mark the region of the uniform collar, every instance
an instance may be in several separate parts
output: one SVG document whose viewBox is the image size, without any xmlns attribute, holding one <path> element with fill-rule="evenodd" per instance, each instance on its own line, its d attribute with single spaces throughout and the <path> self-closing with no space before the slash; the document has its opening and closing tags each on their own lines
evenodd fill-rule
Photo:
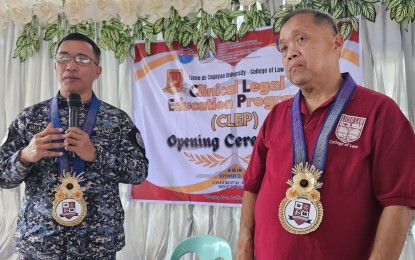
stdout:
<svg viewBox="0 0 415 260">
<path fill-rule="evenodd" d="M 58 92 L 58 108 L 61 109 L 68 108 L 67 101 L 67 99 L 66 99 L 60 95 L 60 92 Z M 82 101 L 81 104 L 81 109 L 89 109 L 91 102 L 92 99 L 91 99 L 87 101 Z"/>
</svg>

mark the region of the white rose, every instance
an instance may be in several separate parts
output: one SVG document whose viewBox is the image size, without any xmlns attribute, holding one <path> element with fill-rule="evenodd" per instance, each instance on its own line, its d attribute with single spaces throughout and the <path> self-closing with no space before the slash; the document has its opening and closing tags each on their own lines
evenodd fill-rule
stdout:
<svg viewBox="0 0 415 260">
<path fill-rule="evenodd" d="M 100 22 L 104 20 L 108 20 L 117 16 L 118 10 L 117 5 L 111 0 L 89 0 L 87 9 L 85 11 L 86 17 L 89 17 L 92 21 L 96 22 Z"/>
<path fill-rule="evenodd" d="M 31 6 L 23 5 L 25 6 L 14 6 L 9 9 L 10 16 L 14 23 L 19 27 L 24 27 L 22 26 L 32 21 L 33 13 L 33 9 L 32 11 Z"/>
<path fill-rule="evenodd" d="M 203 6 L 203 10 L 212 15 L 216 13 L 218 10 L 225 9 L 230 9 L 231 5 L 231 0 L 204 0 Z"/>
<path fill-rule="evenodd" d="M 162 17 L 164 18 L 168 18 L 172 4 L 171 0 L 165 1 L 167 0 L 144 0 L 143 11 L 148 17 L 149 22 L 154 22 L 158 19 Z"/>
<path fill-rule="evenodd" d="M 44 0 L 43 1 L 39 1 L 34 7 L 34 14 L 38 17 L 40 21 L 49 24 L 56 23 L 58 19 L 58 15 L 63 12 L 63 8 L 52 3 Z"/>
<path fill-rule="evenodd" d="M 29 5 L 33 4 L 27 1 L 29 0 L 5 0 L 4 3 L 5 3 L 10 7 L 8 8 L 16 7 L 20 7 L 25 5 Z"/>
<path fill-rule="evenodd" d="M 144 13 L 143 15 L 140 8 L 141 7 L 143 6 L 143 0 L 138 1 L 124 0 L 116 0 L 116 3 L 118 7 L 118 11 L 121 21 L 127 25 L 131 26 L 135 24 L 139 17 L 144 17 Z"/>
<path fill-rule="evenodd" d="M 198 12 L 201 7 L 201 0 L 172 0 L 172 5 L 178 12 L 180 16 L 184 17 L 190 14 L 193 14 Z"/>
<path fill-rule="evenodd" d="M 73 25 L 84 22 L 89 20 L 90 18 L 86 16 L 85 11 L 88 6 L 86 0 L 66 0 L 65 2 L 64 11 L 65 15 L 68 20 L 69 23 Z"/>
<path fill-rule="evenodd" d="M 286 0 L 286 4 L 289 5 L 296 5 L 302 2 L 300 1 L 302 0 Z"/>
<path fill-rule="evenodd" d="M 9 21 L 9 10 L 6 5 L 0 5 L 0 30 L 5 28 L 6 26 Z"/>
<path fill-rule="evenodd" d="M 57 6 L 63 7 L 63 3 L 62 0 L 46 0 L 44 1 L 52 4 L 53 4 Z"/>
<path fill-rule="evenodd" d="M 239 0 L 239 1 L 241 5 L 250 6 L 254 4 L 255 2 L 256 4 L 256 0 Z"/>
</svg>

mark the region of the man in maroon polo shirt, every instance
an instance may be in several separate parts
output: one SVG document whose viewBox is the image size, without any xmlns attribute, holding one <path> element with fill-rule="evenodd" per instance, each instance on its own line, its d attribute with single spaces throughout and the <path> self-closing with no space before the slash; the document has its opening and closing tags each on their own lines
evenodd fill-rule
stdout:
<svg viewBox="0 0 415 260">
<path fill-rule="evenodd" d="M 290 13 L 282 21 L 278 47 L 281 52 L 286 75 L 300 90 L 294 98 L 277 104 L 269 113 L 257 137 L 251 160 L 244 178 L 244 189 L 237 259 L 277 260 L 282 259 L 354 260 L 359 259 L 397 259 L 402 249 L 415 206 L 415 137 L 412 127 L 393 100 L 386 96 L 357 85 L 348 73 L 340 74 L 339 61 L 343 40 L 332 18 L 327 14 L 314 10 L 302 9 Z"/>
</svg>

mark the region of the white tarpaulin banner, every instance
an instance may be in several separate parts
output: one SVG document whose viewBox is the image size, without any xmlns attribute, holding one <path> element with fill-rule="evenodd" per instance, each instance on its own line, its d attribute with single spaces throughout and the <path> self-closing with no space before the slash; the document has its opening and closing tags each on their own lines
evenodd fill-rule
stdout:
<svg viewBox="0 0 415 260">
<path fill-rule="evenodd" d="M 274 105 L 295 95 L 299 88 L 290 84 L 285 75 L 281 60 L 281 54 L 277 51 L 275 43 L 279 36 L 273 32 L 271 28 L 265 28 L 246 34 L 241 42 L 225 42 L 215 39 L 216 52 L 209 51 L 202 59 L 198 57 L 196 49 L 192 46 L 184 48 L 174 44 L 168 49 L 163 41 L 152 44 L 152 55 L 145 54 L 143 42 L 136 42 L 136 59 L 133 66 L 134 84 L 133 88 L 134 120 L 141 132 L 146 146 L 146 154 L 149 160 L 149 176 L 144 184 L 131 187 L 131 199 L 150 202 L 208 204 L 239 206 L 242 200 L 243 176 L 247 168 L 256 136 L 267 114 Z M 358 84 L 362 84 L 361 49 L 358 33 L 354 32 L 345 45 L 341 61 L 342 71 L 349 71 Z"/>
</svg>

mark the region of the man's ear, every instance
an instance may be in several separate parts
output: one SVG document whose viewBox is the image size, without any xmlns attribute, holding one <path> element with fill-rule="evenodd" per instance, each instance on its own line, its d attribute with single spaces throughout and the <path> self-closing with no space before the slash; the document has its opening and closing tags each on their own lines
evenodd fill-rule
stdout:
<svg viewBox="0 0 415 260">
<path fill-rule="evenodd" d="M 341 51 L 343 47 L 344 43 L 344 39 L 342 35 L 342 34 L 339 33 L 335 35 L 334 40 L 334 46 L 335 50 L 337 50 Z"/>
<path fill-rule="evenodd" d="M 102 72 L 102 67 L 98 65 L 97 64 L 96 74 L 96 78 L 94 79 L 97 79 L 100 75 Z"/>
</svg>

